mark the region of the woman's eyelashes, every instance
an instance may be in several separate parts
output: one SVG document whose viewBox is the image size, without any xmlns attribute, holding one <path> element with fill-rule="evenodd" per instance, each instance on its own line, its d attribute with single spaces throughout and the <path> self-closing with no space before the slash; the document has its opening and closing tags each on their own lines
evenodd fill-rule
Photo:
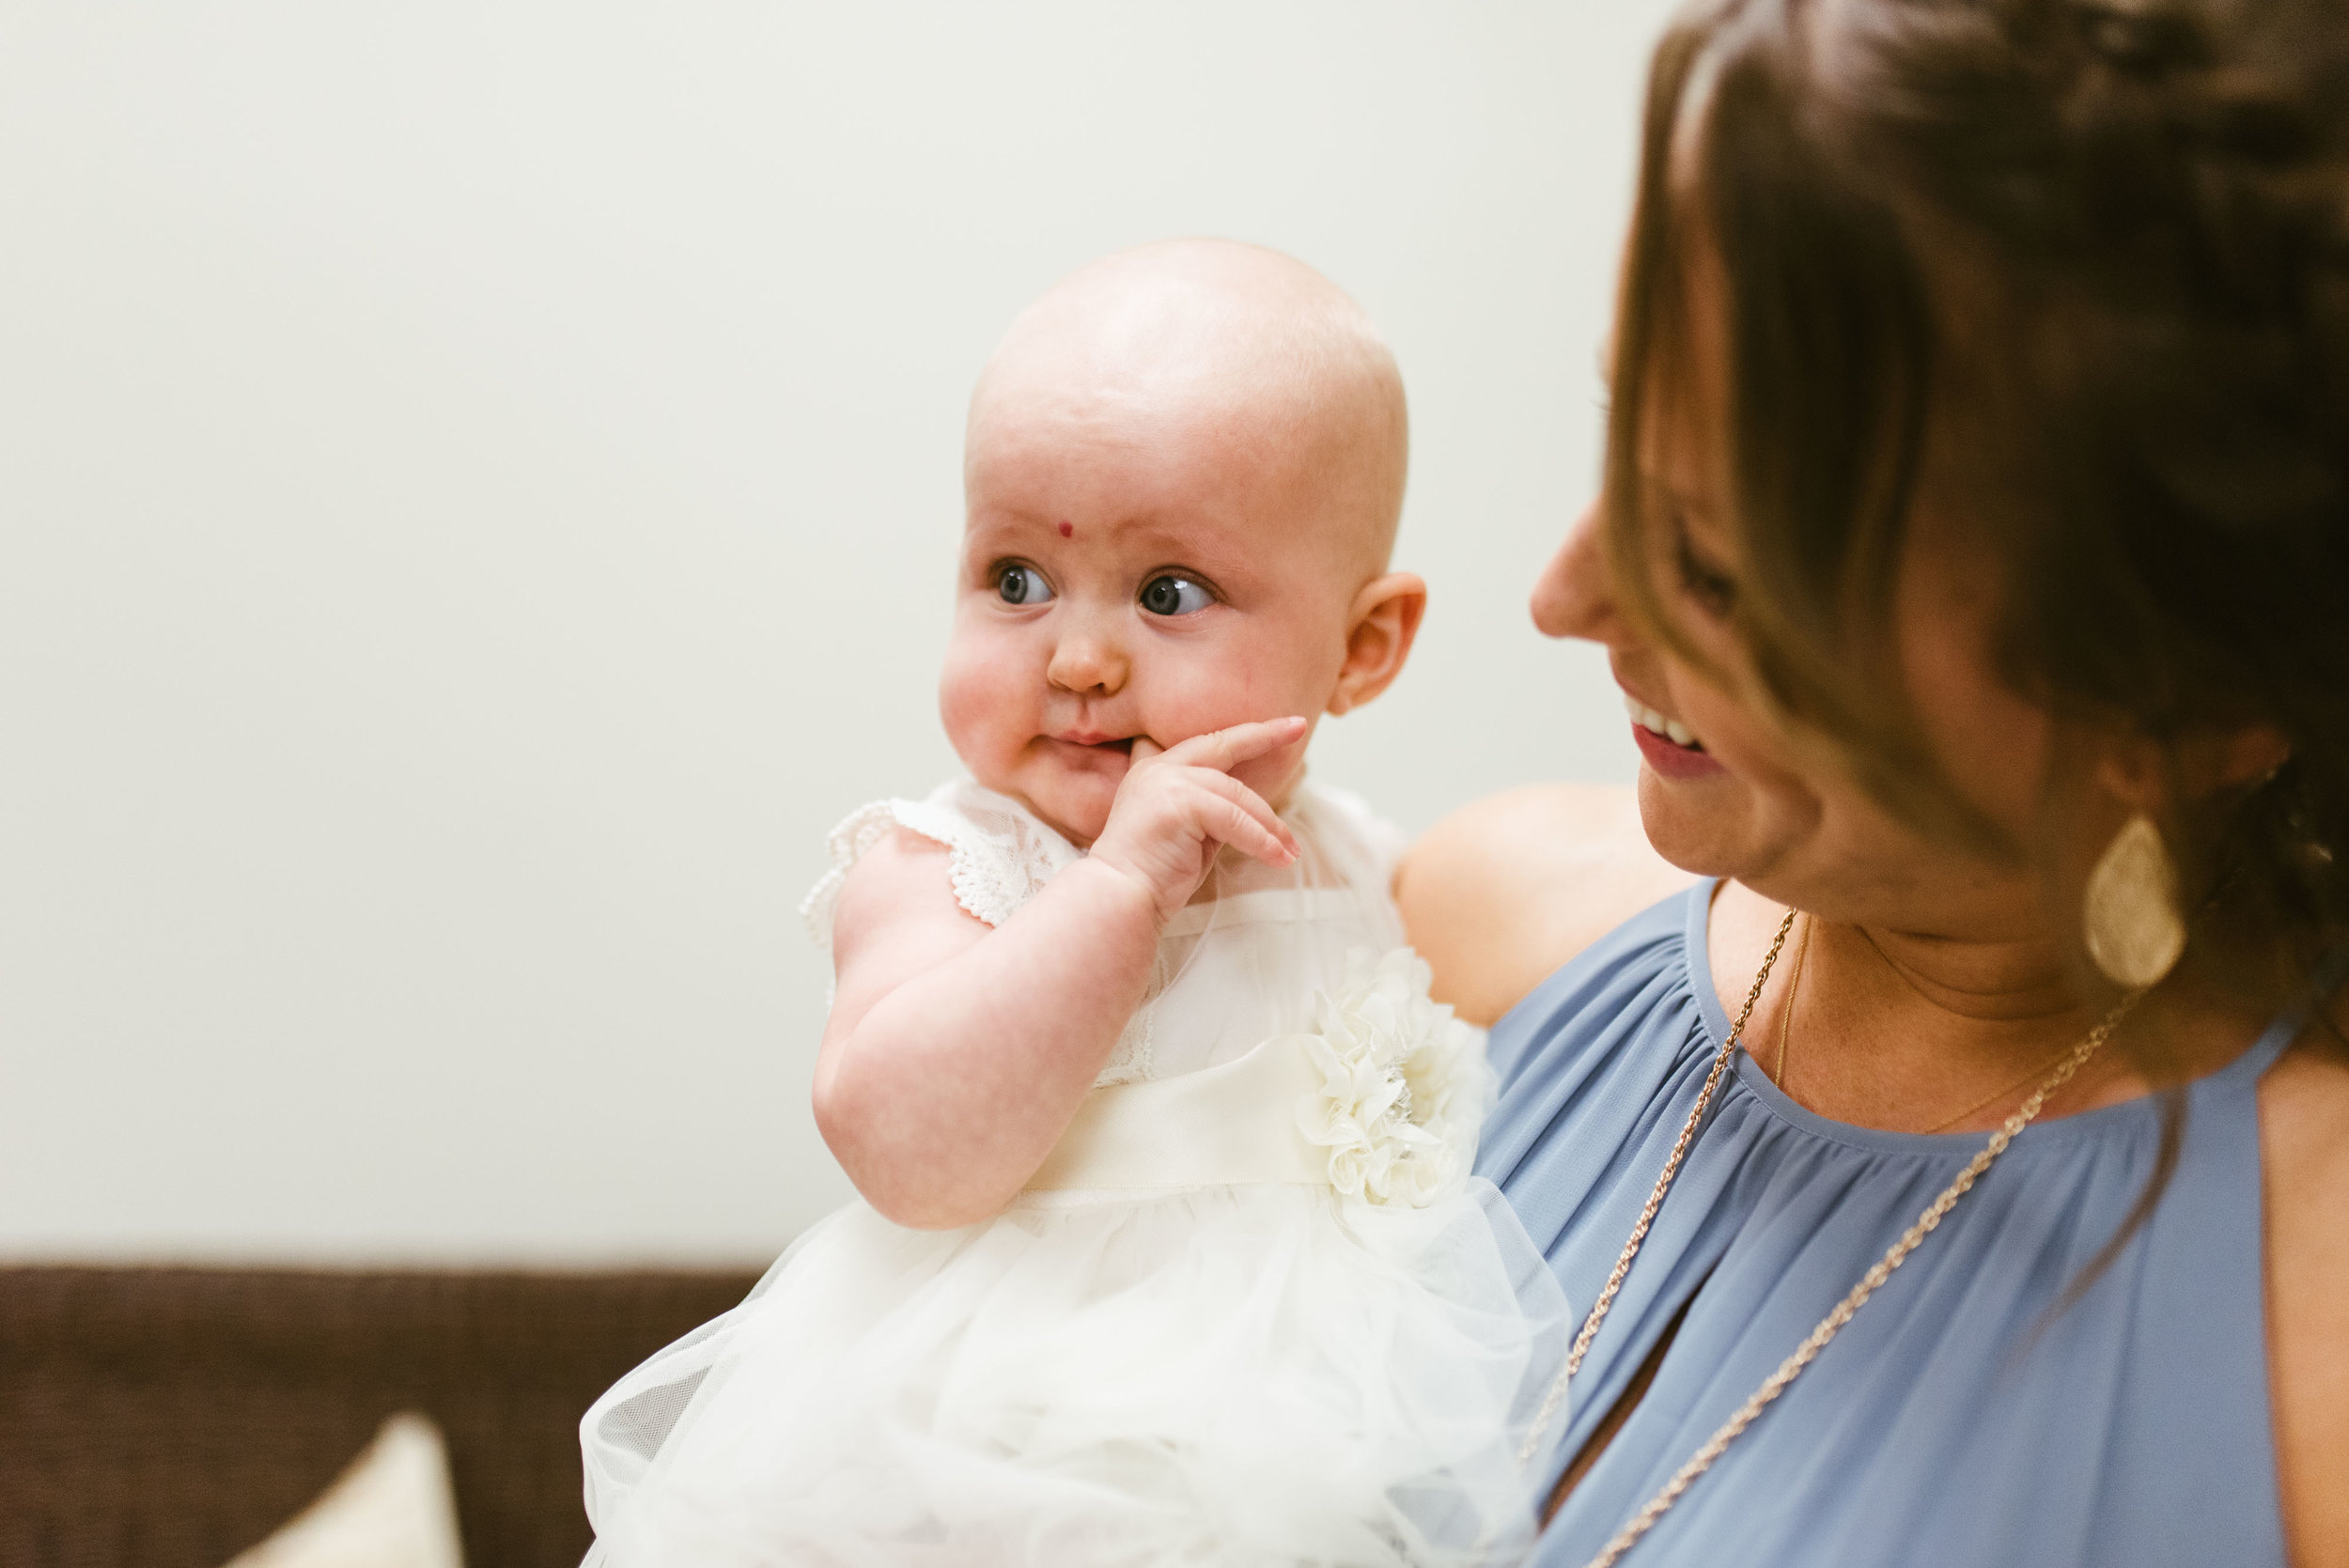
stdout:
<svg viewBox="0 0 2349 1568">
<path fill-rule="evenodd" d="M 1218 602 L 1214 591 L 1190 576 L 1164 571 L 1150 578 L 1140 590 L 1138 601 L 1143 610 L 1154 615 L 1171 617 L 1193 613 Z"/>
<path fill-rule="evenodd" d="M 1036 567 L 1020 562 L 998 563 L 991 570 L 996 594 L 1006 604 L 1024 607 L 1050 602 L 1055 596 L 1050 584 Z"/>
<path fill-rule="evenodd" d="M 1675 516 L 1672 522 L 1676 570 L 1684 589 L 1703 613 L 1717 620 L 1728 618 L 1736 600 L 1736 582 L 1733 576 L 1701 557 L 1691 541 L 1685 519 Z"/>
</svg>

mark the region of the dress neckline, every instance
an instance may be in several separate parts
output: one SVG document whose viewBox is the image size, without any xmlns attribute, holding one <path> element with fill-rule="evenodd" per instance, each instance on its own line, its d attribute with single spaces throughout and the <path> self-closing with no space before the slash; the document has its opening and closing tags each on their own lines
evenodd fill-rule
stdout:
<svg viewBox="0 0 2349 1568">
<path fill-rule="evenodd" d="M 1986 1132 L 1911 1133 L 1840 1122 L 1805 1108 L 1779 1088 L 1741 1046 L 1730 1064 L 1735 1083 L 1780 1120 L 1810 1136 L 1873 1152 L 1968 1157 L 1981 1147 Z M 1689 890 L 1683 948 L 1684 978 L 1695 999 L 1709 1047 L 1717 1052 L 1732 1024 L 1713 982 L 1709 953 L 1709 916 L 1721 878 L 1706 878 Z M 2185 1085 L 2189 1094 L 2224 1093 L 2254 1083 L 2299 1033 L 2304 1021 L 2296 1009 L 2287 1008 L 2236 1058 Z M 2013 1143 L 2016 1150 L 2096 1136 L 2110 1127 L 2157 1114 L 2159 1093 L 2150 1092 L 2120 1102 L 2034 1122 Z"/>
</svg>

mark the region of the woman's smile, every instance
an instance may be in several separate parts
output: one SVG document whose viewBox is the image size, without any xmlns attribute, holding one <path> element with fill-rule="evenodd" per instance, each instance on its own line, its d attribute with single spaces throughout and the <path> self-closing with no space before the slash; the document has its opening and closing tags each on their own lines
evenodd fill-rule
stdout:
<svg viewBox="0 0 2349 1568">
<path fill-rule="evenodd" d="M 1720 776 L 1725 770 L 1686 724 L 1648 706 L 1626 691 L 1624 699 L 1633 724 L 1633 737 L 1647 766 L 1662 777 L 1676 780 L 1692 780 Z"/>
</svg>

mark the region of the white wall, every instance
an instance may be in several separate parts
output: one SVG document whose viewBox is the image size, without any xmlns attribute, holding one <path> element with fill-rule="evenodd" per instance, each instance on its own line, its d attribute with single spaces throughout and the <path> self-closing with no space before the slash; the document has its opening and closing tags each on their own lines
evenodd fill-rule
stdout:
<svg viewBox="0 0 2349 1568">
<path fill-rule="evenodd" d="M 1294 251 L 1358 294 L 1395 344 L 1414 403 L 1414 470 L 1400 557 L 1432 581 L 1435 604 L 1415 668 L 1376 708 L 1327 729 L 1315 762 L 1415 829 L 1475 794 L 1540 777 L 1629 778 L 1626 729 L 1595 657 L 1542 644 L 1523 622 L 1525 589 L 1595 474 L 1600 345 L 1656 0 L 1403 5 L 1362 0 L 879 4 L 71 4 L 40 0 L 0 14 L 0 1253 L 52 1258 L 756 1260 L 848 1193 L 804 1108 L 825 979 L 794 913 L 833 820 L 869 797 L 923 790 L 953 768 L 931 707 L 958 507 L 958 425 L 969 380 L 1014 311 L 1063 272 L 1103 251 L 1168 234 L 1230 234 Z"/>
</svg>

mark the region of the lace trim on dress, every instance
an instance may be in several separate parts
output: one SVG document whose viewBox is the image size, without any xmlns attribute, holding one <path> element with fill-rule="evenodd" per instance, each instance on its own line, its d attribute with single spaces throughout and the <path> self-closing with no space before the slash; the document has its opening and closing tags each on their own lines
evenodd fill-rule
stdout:
<svg viewBox="0 0 2349 1568">
<path fill-rule="evenodd" d="M 1079 852 L 1013 800 L 970 786 L 921 802 L 899 802 L 899 820 L 912 831 L 948 846 L 952 854 L 952 877 L 957 902 L 968 912 L 990 925 L 1000 925 L 1041 890 L 1054 873 L 1080 858 Z"/>
<path fill-rule="evenodd" d="M 987 924 L 999 926 L 1045 886 L 1051 877 L 1082 854 L 1015 800 L 964 780 L 944 785 L 922 801 L 894 799 L 870 803 L 845 818 L 827 838 L 832 866 L 801 903 L 801 911 L 815 942 L 829 949 L 839 894 L 853 865 L 892 831 L 901 827 L 946 846 L 951 854 L 950 878 L 958 906 Z M 1163 957 L 1157 964 L 1148 998 L 1128 1021 L 1097 1081 L 1101 1083 L 1134 1081 L 1151 1077 L 1156 998 L 1167 982 Z"/>
<path fill-rule="evenodd" d="M 896 825 L 895 808 L 902 802 L 884 800 L 867 804 L 842 820 L 828 836 L 827 848 L 833 864 L 817 881 L 800 905 L 800 912 L 815 943 L 829 949 L 832 943 L 833 920 L 838 900 L 849 869 Z"/>
<path fill-rule="evenodd" d="M 1016 801 L 964 781 L 945 785 L 922 801 L 894 799 L 870 803 L 845 818 L 827 838 L 832 865 L 800 906 L 813 940 L 829 948 L 839 893 L 855 863 L 899 826 L 946 846 L 951 852 L 951 880 L 958 906 L 988 925 L 1000 925 L 1040 890 L 1055 873 L 1081 854 Z"/>
</svg>

